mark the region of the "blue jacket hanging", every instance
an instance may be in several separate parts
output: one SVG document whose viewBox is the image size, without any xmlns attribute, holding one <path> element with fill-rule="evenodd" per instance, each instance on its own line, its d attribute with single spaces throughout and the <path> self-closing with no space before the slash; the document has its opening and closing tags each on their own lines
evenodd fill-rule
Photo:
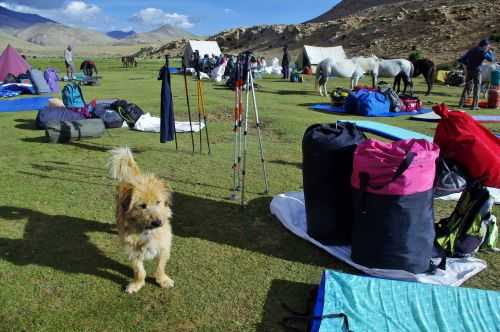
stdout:
<svg viewBox="0 0 500 332">
<path fill-rule="evenodd" d="M 160 71 L 158 79 L 162 79 L 161 98 L 161 110 L 160 137 L 160 142 L 164 143 L 175 140 L 175 122 L 173 102 L 171 87 L 170 74 L 168 66 L 164 66 Z"/>
</svg>

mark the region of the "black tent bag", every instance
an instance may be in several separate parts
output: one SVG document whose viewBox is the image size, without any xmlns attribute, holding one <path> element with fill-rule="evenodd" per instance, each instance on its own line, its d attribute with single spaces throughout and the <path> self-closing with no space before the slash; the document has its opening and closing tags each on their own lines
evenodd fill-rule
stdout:
<svg viewBox="0 0 500 332">
<path fill-rule="evenodd" d="M 351 230 L 352 218 L 351 201 L 352 197 L 351 180 L 354 152 L 357 145 L 366 139 L 363 133 L 352 123 L 340 123 L 334 124 L 314 124 L 306 130 L 303 140 L 303 182 L 307 222 L 307 231 L 310 236 L 324 244 L 332 244 L 336 245 L 351 244 Z"/>
</svg>

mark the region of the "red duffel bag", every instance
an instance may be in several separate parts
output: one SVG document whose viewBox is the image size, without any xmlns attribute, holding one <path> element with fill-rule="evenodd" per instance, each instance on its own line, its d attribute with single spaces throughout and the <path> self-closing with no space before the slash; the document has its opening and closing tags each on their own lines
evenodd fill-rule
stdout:
<svg viewBox="0 0 500 332">
<path fill-rule="evenodd" d="M 433 106 L 433 111 L 442 117 L 437 127 L 434 139 L 434 142 L 440 147 L 442 155 L 446 158 L 454 162 L 463 169 L 471 180 L 477 180 L 486 185 L 491 187 L 500 188 L 500 140 L 490 131 L 475 120 L 467 113 L 458 111 L 449 111 L 447 105 L 443 104 Z"/>
</svg>

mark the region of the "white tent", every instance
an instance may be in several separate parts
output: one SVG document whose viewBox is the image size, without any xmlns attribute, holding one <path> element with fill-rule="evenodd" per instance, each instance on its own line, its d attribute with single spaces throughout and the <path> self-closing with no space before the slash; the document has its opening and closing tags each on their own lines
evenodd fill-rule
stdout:
<svg viewBox="0 0 500 332">
<path fill-rule="evenodd" d="M 184 59 L 189 63 L 185 64 L 188 66 L 190 62 L 195 51 L 198 50 L 201 58 L 205 55 L 212 56 L 212 55 L 217 56 L 221 56 L 222 53 L 217 42 L 215 41 L 200 41 L 190 40 L 187 44 L 184 53 Z"/>
<path fill-rule="evenodd" d="M 345 59 L 346 55 L 344 50 L 342 46 L 328 47 L 318 47 L 314 46 L 304 45 L 303 49 L 296 62 L 299 68 L 304 68 L 307 64 L 311 65 L 313 72 L 315 72 L 316 67 L 320 62 L 329 57 L 335 59 Z"/>
</svg>

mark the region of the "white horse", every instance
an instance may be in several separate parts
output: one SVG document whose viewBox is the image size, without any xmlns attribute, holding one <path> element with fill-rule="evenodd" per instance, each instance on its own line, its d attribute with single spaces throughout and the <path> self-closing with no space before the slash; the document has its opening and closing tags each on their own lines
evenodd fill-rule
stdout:
<svg viewBox="0 0 500 332">
<path fill-rule="evenodd" d="M 379 59 L 375 56 L 371 55 L 373 56 L 367 57 L 362 57 L 360 56 L 352 58 L 353 61 L 358 64 L 361 68 L 366 74 L 370 74 L 372 77 L 372 84 L 373 88 L 375 88 L 377 84 L 376 77 L 378 77 L 379 65 Z"/>
<path fill-rule="evenodd" d="M 378 77 L 388 77 L 393 78 L 401 74 L 406 87 L 408 84 L 410 87 L 410 93 L 413 94 L 413 90 L 414 88 L 412 78 L 414 70 L 413 64 L 409 60 L 403 59 L 378 59 L 378 64 L 379 62 L 378 69 L 373 73 L 374 77 L 374 81 L 378 81 Z"/>
<path fill-rule="evenodd" d="M 361 67 L 357 63 L 350 59 L 343 59 L 335 60 L 331 58 L 327 58 L 319 63 L 316 70 L 316 87 L 319 82 L 319 92 L 322 97 L 324 91 L 326 96 L 328 94 L 327 87 L 328 78 L 331 76 L 336 76 L 346 78 L 351 78 L 351 90 L 355 87 L 360 79 L 365 73 Z"/>
<path fill-rule="evenodd" d="M 485 63 L 487 64 L 483 64 L 480 66 L 481 76 L 481 84 L 482 90 L 484 94 L 484 97 L 486 97 L 487 92 L 490 87 L 491 83 L 491 80 L 492 72 L 498 69 L 500 69 L 499 65 L 495 63 Z"/>
</svg>

